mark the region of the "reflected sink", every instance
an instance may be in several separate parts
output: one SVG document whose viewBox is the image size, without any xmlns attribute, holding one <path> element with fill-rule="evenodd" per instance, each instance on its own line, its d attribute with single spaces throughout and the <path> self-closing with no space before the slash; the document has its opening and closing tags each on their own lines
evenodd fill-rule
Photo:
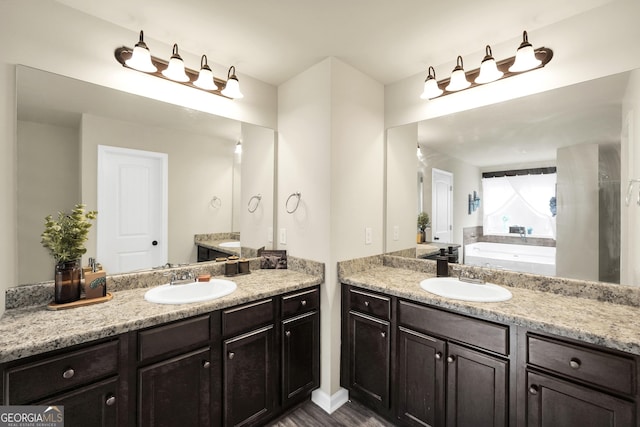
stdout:
<svg viewBox="0 0 640 427">
<path fill-rule="evenodd" d="M 439 277 L 422 280 L 420 283 L 421 288 L 431 293 L 447 298 L 466 301 L 479 302 L 496 302 L 505 301 L 511 299 L 512 295 L 510 291 L 500 286 L 490 283 L 485 283 L 481 284 L 465 282 L 453 277 Z"/>
<path fill-rule="evenodd" d="M 195 282 L 184 284 L 171 285 L 167 284 L 155 287 L 147 291 L 144 296 L 145 300 L 155 303 L 164 304 L 182 304 L 187 303 L 202 302 L 219 298 L 233 293 L 237 288 L 236 283 L 232 281 L 223 279 L 212 279 L 208 282 Z"/>
<path fill-rule="evenodd" d="M 240 242 L 238 241 L 234 241 L 230 242 L 224 242 L 219 244 L 220 247 L 231 248 L 240 248 Z"/>
</svg>

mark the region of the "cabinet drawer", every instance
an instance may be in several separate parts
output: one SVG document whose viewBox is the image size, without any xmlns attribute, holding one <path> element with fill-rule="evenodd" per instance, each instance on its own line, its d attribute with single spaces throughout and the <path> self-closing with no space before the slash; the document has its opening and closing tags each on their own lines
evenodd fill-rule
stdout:
<svg viewBox="0 0 640 427">
<path fill-rule="evenodd" d="M 282 307 L 282 317 L 286 318 L 318 309 L 319 305 L 319 292 L 317 288 L 281 297 Z"/>
<path fill-rule="evenodd" d="M 8 404 L 27 404 L 65 390 L 95 381 L 117 373 L 118 369 L 118 355 L 119 341 L 111 341 L 86 348 L 66 353 L 39 361 L 9 368 L 6 373 L 6 399 Z"/>
<path fill-rule="evenodd" d="M 509 327 L 440 310 L 405 301 L 400 301 L 398 317 L 400 325 L 422 332 L 433 334 L 501 354 L 509 355 Z"/>
<path fill-rule="evenodd" d="M 349 296 L 350 304 L 349 309 L 374 316 L 384 320 L 391 320 L 391 305 L 389 297 L 379 295 L 355 289 L 349 289 Z"/>
<path fill-rule="evenodd" d="M 205 345 L 209 342 L 210 336 L 210 316 L 205 316 L 184 320 L 142 331 L 138 333 L 138 353 L 139 361 L 144 361 L 162 355 L 167 355 L 172 353 L 183 352 L 196 347 Z"/>
<path fill-rule="evenodd" d="M 227 337 L 241 333 L 274 322 L 274 305 L 272 299 L 269 299 L 224 310 L 222 313 L 222 332 L 223 336 Z"/>
<path fill-rule="evenodd" d="M 635 359 L 605 352 L 590 348 L 538 336 L 527 336 L 527 360 L 530 365 L 542 368 L 576 379 L 630 395 L 635 393 L 636 372 Z"/>
</svg>

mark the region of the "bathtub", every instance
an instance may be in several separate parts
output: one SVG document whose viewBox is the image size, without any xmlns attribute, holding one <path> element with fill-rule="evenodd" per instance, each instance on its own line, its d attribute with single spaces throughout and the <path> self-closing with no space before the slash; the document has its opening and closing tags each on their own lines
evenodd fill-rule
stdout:
<svg viewBox="0 0 640 427">
<path fill-rule="evenodd" d="M 468 265 L 472 265 L 545 275 L 550 276 L 555 276 L 556 272 L 555 262 L 556 256 L 556 247 L 550 247 L 484 242 L 479 242 L 465 245 L 464 258 L 464 263 Z"/>
</svg>

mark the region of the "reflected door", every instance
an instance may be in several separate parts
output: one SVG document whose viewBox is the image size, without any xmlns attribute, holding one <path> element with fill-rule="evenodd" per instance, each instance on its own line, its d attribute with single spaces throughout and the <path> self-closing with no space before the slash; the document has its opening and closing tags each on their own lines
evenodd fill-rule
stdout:
<svg viewBox="0 0 640 427">
<path fill-rule="evenodd" d="M 453 215 L 453 174 L 449 172 L 433 168 L 432 173 L 432 239 L 437 242 L 448 243 L 452 243 Z"/>
<path fill-rule="evenodd" d="M 98 183 L 97 258 L 109 273 L 117 273 L 149 268 L 165 264 L 167 260 L 168 247 L 167 236 L 167 154 L 105 146 L 98 146 Z"/>
</svg>

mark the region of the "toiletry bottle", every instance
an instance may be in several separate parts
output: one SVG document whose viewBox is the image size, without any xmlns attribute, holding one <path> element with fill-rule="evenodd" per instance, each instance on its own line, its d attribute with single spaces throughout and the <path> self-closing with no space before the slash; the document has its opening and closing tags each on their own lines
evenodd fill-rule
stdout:
<svg viewBox="0 0 640 427">
<path fill-rule="evenodd" d="M 437 277 L 448 277 L 448 257 L 445 253 L 445 249 L 441 247 L 440 251 L 440 255 L 436 256 L 437 266 Z"/>
</svg>

